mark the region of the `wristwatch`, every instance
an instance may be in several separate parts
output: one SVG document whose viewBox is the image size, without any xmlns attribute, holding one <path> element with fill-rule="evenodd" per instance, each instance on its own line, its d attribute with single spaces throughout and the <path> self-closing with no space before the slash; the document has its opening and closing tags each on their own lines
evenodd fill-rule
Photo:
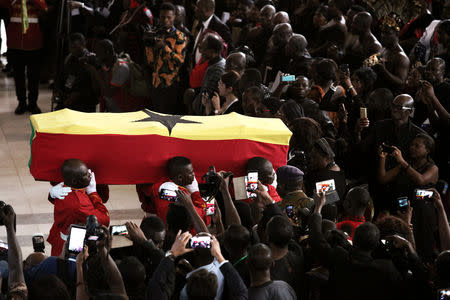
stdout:
<svg viewBox="0 0 450 300">
<path fill-rule="evenodd" d="M 214 110 L 214 114 L 217 115 L 219 114 L 219 110 L 215 109 L 217 110 Z"/>
<path fill-rule="evenodd" d="M 174 261 L 176 257 L 175 256 L 172 251 L 173 250 L 170 250 L 166 252 L 165 255 L 166 258 L 169 258 Z"/>
</svg>

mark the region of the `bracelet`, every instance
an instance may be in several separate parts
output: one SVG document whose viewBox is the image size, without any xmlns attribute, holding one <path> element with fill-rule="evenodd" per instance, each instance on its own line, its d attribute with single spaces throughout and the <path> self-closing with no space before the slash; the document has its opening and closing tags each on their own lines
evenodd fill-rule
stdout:
<svg viewBox="0 0 450 300">
<path fill-rule="evenodd" d="M 82 280 L 81 282 L 77 282 L 76 286 L 83 285 L 84 283 Z"/>
<path fill-rule="evenodd" d="M 406 167 L 402 167 L 403 170 L 405 171 L 409 169 L 410 168 L 410 164 L 409 163 Z"/>
<path fill-rule="evenodd" d="M 354 89 L 354 87 L 355 86 L 351 85 L 347 88 L 347 90 Z"/>
</svg>

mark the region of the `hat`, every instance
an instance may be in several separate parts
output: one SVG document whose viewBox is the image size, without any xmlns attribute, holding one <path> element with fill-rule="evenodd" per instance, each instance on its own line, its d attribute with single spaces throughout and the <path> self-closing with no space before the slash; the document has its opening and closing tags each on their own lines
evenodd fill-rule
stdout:
<svg viewBox="0 0 450 300">
<path fill-rule="evenodd" d="M 299 181 L 303 179 L 304 174 L 301 170 L 296 167 L 288 165 L 284 166 L 282 166 L 277 169 L 276 173 L 278 182 L 295 181 Z"/>
<path fill-rule="evenodd" d="M 335 157 L 335 154 L 331 148 L 331 147 L 325 138 L 320 138 L 315 142 L 315 146 L 323 153 L 328 156 L 332 159 Z"/>
</svg>

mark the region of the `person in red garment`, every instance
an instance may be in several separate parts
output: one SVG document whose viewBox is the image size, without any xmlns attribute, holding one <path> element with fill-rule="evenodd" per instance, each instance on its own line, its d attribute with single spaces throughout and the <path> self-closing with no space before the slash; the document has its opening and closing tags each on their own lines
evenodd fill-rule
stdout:
<svg viewBox="0 0 450 300">
<path fill-rule="evenodd" d="M 163 180 L 155 184 L 140 184 L 136 186 L 136 188 L 142 208 L 146 213 L 156 215 L 162 219 L 166 224 L 166 215 L 169 209 L 169 204 L 177 200 L 170 195 L 176 195 L 176 190 L 180 190 L 191 196 L 193 203 L 198 214 L 202 218 L 206 225 L 210 225 L 210 217 L 206 217 L 206 205 L 200 194 L 198 184 L 191 161 L 185 157 L 178 156 L 170 159 L 167 164 L 168 175 L 171 180 Z"/>
<path fill-rule="evenodd" d="M 281 197 L 278 194 L 276 190 L 276 174 L 274 170 L 273 166 L 271 162 L 265 158 L 261 157 L 254 157 L 249 159 L 247 163 L 247 172 L 258 172 L 258 180 L 262 183 L 264 187 L 267 191 L 270 196 L 276 203 L 282 201 Z M 250 198 L 243 200 L 247 203 L 253 202 L 254 198 Z"/>
<path fill-rule="evenodd" d="M 71 224 L 86 224 L 86 218 L 90 215 L 95 215 L 100 225 L 109 226 L 110 219 L 108 210 L 104 205 L 96 190 L 95 174 L 89 170 L 84 162 L 78 159 L 67 159 L 63 164 L 61 169 L 64 180 L 64 184 L 60 183 L 50 189 L 50 196 L 54 201 L 54 221 L 47 240 L 52 246 L 51 255 L 56 256 L 60 255 L 65 242 L 63 236 L 67 235 Z"/>
</svg>

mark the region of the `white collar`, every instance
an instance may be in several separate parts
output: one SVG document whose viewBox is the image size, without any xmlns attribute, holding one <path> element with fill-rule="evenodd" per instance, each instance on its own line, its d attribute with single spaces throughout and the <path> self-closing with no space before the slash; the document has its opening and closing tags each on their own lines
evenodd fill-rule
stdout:
<svg viewBox="0 0 450 300">
<path fill-rule="evenodd" d="M 226 112 L 230 106 L 234 103 L 238 101 L 238 98 L 236 98 L 226 107 L 227 108 L 222 111 L 225 112 Z"/>
<path fill-rule="evenodd" d="M 206 21 L 202 22 L 203 26 L 203 30 L 206 30 L 208 27 L 214 15 L 213 13 Z"/>
</svg>

